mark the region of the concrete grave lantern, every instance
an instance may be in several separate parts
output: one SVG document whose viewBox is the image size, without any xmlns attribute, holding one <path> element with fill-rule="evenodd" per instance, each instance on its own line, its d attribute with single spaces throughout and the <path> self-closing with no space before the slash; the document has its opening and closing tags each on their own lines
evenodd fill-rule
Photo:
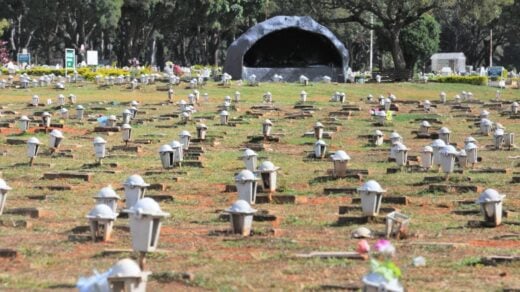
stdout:
<svg viewBox="0 0 520 292">
<path fill-rule="evenodd" d="M 372 94 L 368 94 L 366 98 L 366 101 L 369 103 L 373 101 L 373 95 Z"/>
<path fill-rule="evenodd" d="M 146 190 L 150 185 L 146 183 L 140 175 L 135 174 L 130 176 L 129 176 L 123 184 L 124 188 L 125 196 L 125 205 L 127 209 L 132 207 L 137 201 L 141 199 L 145 196 Z"/>
<path fill-rule="evenodd" d="M 379 130 L 375 130 L 373 137 L 373 142 L 375 146 L 379 146 L 383 145 L 384 141 L 384 136 L 383 132 Z"/>
<path fill-rule="evenodd" d="M 346 152 L 342 150 L 337 150 L 331 157 L 331 158 L 333 162 L 333 176 L 336 177 L 342 177 L 346 176 L 348 163 L 351 159 L 350 157 Z"/>
<path fill-rule="evenodd" d="M 478 161 L 478 149 L 477 145 L 471 142 L 467 143 L 469 144 L 466 144 L 464 149 L 466 153 L 467 159 L 467 163 L 472 165 L 473 167 Z"/>
<path fill-rule="evenodd" d="M 441 163 L 442 171 L 447 175 L 448 175 L 454 171 L 455 165 L 455 159 L 458 154 L 457 150 L 453 146 L 449 145 L 444 146 L 439 152 L 440 160 L 441 158 Z"/>
<path fill-rule="evenodd" d="M 518 114 L 519 106 L 518 102 L 513 102 L 511 105 L 511 113 L 514 114 Z"/>
<path fill-rule="evenodd" d="M 31 101 L 31 105 L 35 107 L 37 107 L 39 105 L 40 99 L 38 95 L 33 95 Z"/>
<path fill-rule="evenodd" d="M 440 103 L 445 104 L 446 102 L 446 94 L 445 92 L 441 92 L 439 95 L 440 101 Z"/>
<path fill-rule="evenodd" d="M 107 141 L 106 141 L 101 137 L 97 136 L 99 137 L 94 138 L 93 143 L 95 154 L 96 159 L 98 159 L 98 161 L 101 165 L 101 160 L 106 157 L 106 145 Z"/>
<path fill-rule="evenodd" d="M 84 107 L 82 105 L 78 105 L 76 108 L 76 119 L 81 121 L 82 119 L 83 121 L 84 113 Z"/>
<path fill-rule="evenodd" d="M 86 216 L 89 220 L 92 238 L 93 242 L 98 238 L 102 238 L 104 242 L 110 240 L 111 235 L 113 228 L 113 224 L 116 219 L 118 214 L 113 211 L 111 207 L 105 204 L 97 204 Z"/>
<path fill-rule="evenodd" d="M 65 108 L 61 108 L 60 111 L 60 115 L 62 119 L 68 119 L 69 117 L 69 111 Z"/>
<path fill-rule="evenodd" d="M 269 119 L 267 119 L 263 122 L 262 127 L 262 133 L 264 137 L 269 137 L 271 136 L 271 132 L 273 124 Z"/>
<path fill-rule="evenodd" d="M 180 166 L 182 165 L 184 151 L 183 150 L 183 146 L 179 141 L 175 141 L 175 140 L 171 142 L 170 145 L 174 152 L 174 164 Z"/>
<path fill-rule="evenodd" d="M 125 124 L 130 124 L 131 118 L 132 118 L 132 114 L 130 110 L 129 109 L 125 109 L 122 113 L 122 123 Z"/>
<path fill-rule="evenodd" d="M 272 80 L 274 81 L 272 82 L 278 83 L 283 82 L 284 79 L 282 75 L 276 74 L 274 74 Z"/>
<path fill-rule="evenodd" d="M 51 114 L 48 112 L 43 112 L 42 115 L 42 124 L 44 128 L 49 128 L 51 125 Z"/>
<path fill-rule="evenodd" d="M 380 110 L 375 113 L 376 118 L 376 122 L 380 125 L 385 125 L 387 120 L 387 115 L 385 111 L 381 110 Z"/>
<path fill-rule="evenodd" d="M 52 149 L 58 149 L 60 145 L 64 138 L 63 133 L 60 131 L 56 129 L 54 129 L 50 132 L 49 137 L 49 147 Z"/>
<path fill-rule="evenodd" d="M 299 79 L 300 83 L 301 84 L 305 86 L 307 86 L 309 83 L 309 78 L 303 75 L 300 75 Z"/>
<path fill-rule="evenodd" d="M 378 101 L 380 106 L 384 106 L 385 104 L 385 97 L 382 95 L 381 94 L 378 98 Z"/>
<path fill-rule="evenodd" d="M 370 180 L 365 183 L 359 188 L 357 190 L 361 198 L 362 211 L 365 216 L 375 216 L 379 214 L 379 211 L 383 194 L 383 193 L 387 192 L 380 185 L 376 180 Z"/>
<path fill-rule="evenodd" d="M 467 100 L 469 101 L 473 100 L 474 95 L 473 94 L 472 92 L 467 92 Z"/>
<path fill-rule="evenodd" d="M 77 102 L 77 98 L 76 95 L 72 94 L 71 93 L 68 97 L 69 101 L 71 104 L 75 104 Z"/>
<path fill-rule="evenodd" d="M 114 190 L 111 186 L 108 186 L 103 188 L 93 197 L 96 201 L 96 204 L 104 204 L 108 206 L 114 212 L 118 211 L 117 210 L 117 204 L 120 199 L 120 197 Z"/>
<path fill-rule="evenodd" d="M 111 272 L 107 279 L 109 284 L 109 288 L 111 292 L 146 292 L 147 281 L 149 276 L 150 272 L 143 272 L 137 263 L 130 259 L 123 259 L 119 261 L 111 268 Z"/>
<path fill-rule="evenodd" d="M 238 200 L 229 208 L 225 211 L 230 214 L 230 220 L 233 234 L 239 234 L 243 236 L 249 236 L 251 232 L 253 217 L 257 210 L 253 209 L 247 201 L 243 200 Z"/>
<path fill-rule="evenodd" d="M 229 114 L 227 111 L 224 110 L 220 112 L 220 124 L 222 125 L 226 125 L 228 124 Z"/>
<path fill-rule="evenodd" d="M 431 102 L 429 100 L 425 100 L 423 104 L 423 106 L 424 110 L 428 112 L 429 111 L 431 110 Z"/>
<path fill-rule="evenodd" d="M 208 93 L 204 93 L 203 95 L 204 99 L 205 102 L 209 102 L 209 94 Z"/>
<path fill-rule="evenodd" d="M 168 144 L 166 144 L 161 146 L 159 150 L 159 154 L 163 168 L 168 169 L 173 168 L 175 164 L 174 155 L 174 151 L 172 147 Z"/>
<path fill-rule="evenodd" d="M 463 101 L 466 100 L 467 100 L 467 92 L 466 91 L 462 91 L 461 93 L 461 97 Z"/>
<path fill-rule="evenodd" d="M 263 99 L 264 103 L 272 103 L 272 101 L 273 101 L 271 92 L 267 92 L 263 95 Z"/>
<path fill-rule="evenodd" d="M 191 111 L 185 111 L 181 113 L 180 118 L 180 122 L 183 124 L 187 124 L 191 119 Z"/>
<path fill-rule="evenodd" d="M 130 105 L 134 107 L 138 107 L 139 106 L 139 102 L 135 100 L 131 101 Z"/>
<path fill-rule="evenodd" d="M 260 164 L 258 168 L 258 172 L 260 175 L 262 182 L 264 190 L 269 192 L 271 193 L 276 191 L 277 185 L 277 172 L 279 169 L 279 167 L 276 167 L 272 162 L 268 161 L 265 161 Z"/>
<path fill-rule="evenodd" d="M 314 137 L 319 140 L 323 138 L 324 127 L 322 123 L 320 122 L 316 122 L 313 128 L 314 130 Z"/>
<path fill-rule="evenodd" d="M 129 110 L 131 114 L 131 119 L 135 119 L 137 115 L 138 111 L 137 107 L 133 106 L 132 105 L 129 109 Z"/>
<path fill-rule="evenodd" d="M 386 215 L 385 220 L 386 218 L 385 235 L 388 238 L 399 238 L 400 235 L 407 234 L 407 232 L 410 220 L 410 217 L 404 214 L 395 211 Z"/>
<path fill-rule="evenodd" d="M 485 110 L 483 110 L 479 113 L 481 114 L 479 115 L 481 119 L 488 119 L 490 114 L 489 111 Z"/>
<path fill-rule="evenodd" d="M 117 117 L 114 115 L 109 115 L 109 117 L 108 117 L 106 125 L 109 127 L 115 127 L 117 124 Z"/>
<path fill-rule="evenodd" d="M 394 149 L 395 157 L 397 165 L 401 167 L 407 165 L 408 153 L 409 149 L 403 144 L 399 142 L 392 146 Z"/>
<path fill-rule="evenodd" d="M 313 147 L 315 159 L 316 158 L 317 158 L 321 159 L 324 158 L 327 152 L 327 145 L 323 140 L 319 140 L 314 143 L 314 149 Z"/>
<path fill-rule="evenodd" d="M 443 140 L 445 143 L 446 144 L 450 144 L 450 136 L 451 132 L 448 128 L 444 127 L 442 127 L 439 131 L 439 139 Z"/>
<path fill-rule="evenodd" d="M 132 240 L 132 246 L 134 251 L 145 252 L 152 252 L 156 250 L 158 244 L 161 227 L 161 220 L 169 216 L 170 214 L 162 211 L 158 203 L 150 198 L 141 198 L 127 211 L 130 217 L 130 228 Z"/>
<path fill-rule="evenodd" d="M 57 99 L 57 103 L 60 107 L 61 106 L 65 105 L 65 96 L 63 94 L 59 94 L 61 95 L 58 95 Z"/>
<path fill-rule="evenodd" d="M 332 80 L 333 79 L 329 76 L 323 76 L 322 78 L 322 82 L 326 84 L 330 84 Z"/>
<path fill-rule="evenodd" d="M 494 133 L 493 138 L 494 136 L 494 146 L 496 150 L 498 150 L 502 149 L 502 146 L 504 142 L 504 136 L 505 134 L 503 129 L 497 128 Z"/>
<path fill-rule="evenodd" d="M 307 92 L 306 92 L 302 90 L 300 94 L 300 102 L 305 103 L 307 100 Z"/>
<path fill-rule="evenodd" d="M 492 128 L 493 123 L 488 119 L 486 118 L 482 118 L 480 122 L 480 131 L 482 135 L 489 136 Z"/>
<path fill-rule="evenodd" d="M 235 179 L 238 195 L 240 200 L 244 200 L 250 204 L 255 204 L 256 199 L 257 187 L 257 181 L 258 179 L 251 170 L 246 169 L 241 171 L 236 175 Z"/>
<path fill-rule="evenodd" d="M 242 156 L 241 157 L 244 162 L 246 169 L 247 169 L 253 172 L 256 171 L 257 166 L 258 156 L 256 152 L 250 149 L 245 149 Z"/>
<path fill-rule="evenodd" d="M 433 148 L 430 146 L 426 146 L 422 149 L 421 154 L 421 167 L 426 170 L 430 170 L 433 165 Z"/>
<path fill-rule="evenodd" d="M 31 160 L 37 157 L 40 148 L 41 142 L 35 137 L 31 137 L 27 142 L 27 155 Z"/>
<path fill-rule="evenodd" d="M 457 95 L 454 96 L 454 100 L 456 103 L 460 103 L 461 99 L 461 96 L 457 94 Z"/>
<path fill-rule="evenodd" d="M 0 177 L 0 215 L 2 215 L 3 211 L 6 201 L 8 191 L 12 190 L 12 188 L 8 186 L 6 182 L 2 179 Z"/>
<path fill-rule="evenodd" d="M 493 189 L 486 189 L 480 196 L 476 203 L 480 205 L 482 213 L 486 222 L 490 223 L 494 226 L 500 225 L 502 220 L 502 206 L 505 195 L 499 193 Z"/>
<path fill-rule="evenodd" d="M 183 130 L 179 135 L 180 142 L 183 146 L 183 150 L 188 150 L 190 145 L 191 135 L 189 132 L 190 131 Z"/>
<path fill-rule="evenodd" d="M 239 103 L 240 101 L 240 99 L 241 95 L 239 91 L 236 91 L 234 95 L 234 101 L 235 103 Z"/>
<path fill-rule="evenodd" d="M 441 149 L 446 146 L 446 143 L 443 141 L 445 140 L 437 139 L 432 142 L 431 146 L 433 150 L 433 165 L 436 166 L 440 166 L 441 164 L 441 159 L 439 154 Z"/>
<path fill-rule="evenodd" d="M 121 128 L 122 130 L 122 139 L 126 146 L 131 140 L 132 136 L 132 129 L 131 125 L 127 124 L 123 124 Z"/>
<path fill-rule="evenodd" d="M 196 96 L 193 94 L 189 94 L 188 97 L 188 102 L 191 104 L 196 104 Z"/>
<path fill-rule="evenodd" d="M 196 126 L 197 134 L 197 138 L 200 140 L 204 140 L 206 139 L 206 135 L 208 128 L 205 124 L 204 124 L 201 123 Z"/>
<path fill-rule="evenodd" d="M 430 127 L 431 129 L 431 124 L 427 121 L 422 121 L 420 125 L 419 132 L 422 134 L 428 134 Z"/>
<path fill-rule="evenodd" d="M 472 143 L 476 145 L 478 144 L 477 140 L 473 137 L 471 136 L 469 136 L 465 138 L 464 143 L 466 145 L 470 143 Z"/>
<path fill-rule="evenodd" d="M 22 132 L 24 132 L 28 131 L 30 123 L 30 119 L 26 116 L 24 115 L 20 117 L 19 122 L 19 127 Z"/>
<path fill-rule="evenodd" d="M 248 80 L 248 84 L 251 86 L 255 86 L 257 83 L 256 79 L 257 77 L 257 76 L 253 74 L 249 76 Z"/>
<path fill-rule="evenodd" d="M 463 169 L 467 167 L 467 154 L 465 150 L 466 149 L 461 149 L 458 153 L 457 158 L 459 167 Z"/>
<path fill-rule="evenodd" d="M 394 131 L 393 131 L 390 136 L 391 144 L 402 143 L 403 143 L 403 139 L 401 135 L 398 132 Z"/>
<path fill-rule="evenodd" d="M 386 98 L 384 101 L 384 109 L 386 112 L 389 111 L 392 103 L 392 100 L 390 98 Z"/>
<path fill-rule="evenodd" d="M 347 102 L 346 101 L 346 94 L 344 92 L 340 92 L 342 93 L 339 93 L 338 97 L 338 101 L 341 103 Z"/>
</svg>

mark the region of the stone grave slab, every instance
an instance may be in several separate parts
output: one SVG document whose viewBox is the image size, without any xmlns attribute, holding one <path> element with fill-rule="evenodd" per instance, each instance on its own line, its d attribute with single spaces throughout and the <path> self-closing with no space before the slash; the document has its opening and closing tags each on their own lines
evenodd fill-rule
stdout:
<svg viewBox="0 0 520 292">
<path fill-rule="evenodd" d="M 53 172 L 49 173 L 44 173 L 43 178 L 44 179 L 48 180 L 63 179 L 78 179 L 83 180 L 87 182 L 89 182 L 92 180 L 93 174 L 91 173 L 70 172 L 69 172 Z"/>
</svg>

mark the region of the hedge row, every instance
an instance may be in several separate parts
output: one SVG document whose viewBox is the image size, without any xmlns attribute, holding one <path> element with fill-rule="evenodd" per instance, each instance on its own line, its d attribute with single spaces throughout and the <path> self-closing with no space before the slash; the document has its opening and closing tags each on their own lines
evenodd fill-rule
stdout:
<svg viewBox="0 0 520 292">
<path fill-rule="evenodd" d="M 461 83 L 475 85 L 487 85 L 488 83 L 488 77 L 482 76 L 436 76 L 429 80 L 433 82 L 446 83 Z"/>
<path fill-rule="evenodd" d="M 108 76 L 118 76 L 122 75 L 125 76 L 129 75 L 133 75 L 137 77 L 141 74 L 150 74 L 151 72 L 149 68 L 138 70 L 126 70 L 119 68 L 99 68 L 95 71 L 90 68 L 78 68 L 77 71 L 80 76 L 87 80 L 94 80 L 97 75 L 99 75 L 103 77 Z M 60 69 L 37 67 L 35 67 L 30 69 L 17 72 L 19 74 L 27 73 L 30 76 L 41 76 L 46 75 L 53 74 L 57 76 L 65 76 L 65 69 Z M 1 70 L 3 74 L 8 74 L 7 69 L 3 68 Z M 68 74 L 72 74 L 72 71 L 68 69 Z"/>
</svg>

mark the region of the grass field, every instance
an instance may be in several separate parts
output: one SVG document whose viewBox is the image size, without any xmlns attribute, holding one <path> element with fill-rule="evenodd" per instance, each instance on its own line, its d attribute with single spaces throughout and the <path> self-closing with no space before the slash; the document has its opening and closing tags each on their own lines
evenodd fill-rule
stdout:
<svg viewBox="0 0 520 292">
<path fill-rule="evenodd" d="M 370 173 L 365 179 L 375 179 L 388 191 L 387 195 L 407 195 L 412 202 L 407 205 L 392 205 L 411 217 L 412 238 L 393 241 L 397 248 L 397 262 L 403 271 L 402 282 L 408 291 L 499 291 L 505 288 L 520 288 L 520 263 L 493 266 L 479 265 L 480 257 L 491 255 L 520 255 L 520 225 L 507 224 L 494 228 L 468 228 L 467 220 L 481 220 L 481 215 L 456 215 L 453 210 L 477 209 L 477 205 L 457 206 L 455 200 L 477 200 L 479 193 L 450 194 L 441 192 L 429 193 L 427 185 L 418 185 L 425 177 L 439 174 L 411 173 L 386 174 L 386 169 L 396 165 L 385 161 L 389 151 L 379 151 L 357 136 L 369 134 L 375 130 L 368 111 L 376 105 L 364 103 L 367 94 L 377 96 L 392 93 L 400 100 L 438 100 L 439 92 L 446 91 L 449 101 L 463 90 L 473 92 L 476 99 L 487 102 L 494 98 L 496 89 L 481 86 L 401 83 L 380 85 L 316 84 L 305 87 L 298 84 L 262 84 L 258 87 L 232 85 L 225 89 L 211 82 L 199 91 L 209 93 L 209 102 L 202 101 L 195 116 L 215 116 L 214 120 L 206 120 L 209 135 L 222 136 L 217 146 L 207 146 L 203 158 L 204 168 L 182 167 L 186 172 L 177 183 L 170 171 L 143 177 L 149 183 L 165 183 L 169 189 L 165 191 L 152 190 L 148 193 L 174 195 L 174 202 L 160 202 L 161 208 L 172 215 L 164 221 L 159 242 L 160 252 L 148 255 L 147 268 L 157 275 L 148 283 L 149 291 L 200 290 L 313 290 L 328 285 L 360 284 L 360 279 L 368 270 L 368 261 L 297 259 L 293 254 L 314 251 L 347 251 L 355 249 L 357 242 L 349 233 L 358 226 L 336 226 L 338 206 L 350 204 L 357 195 L 324 195 L 324 187 L 359 187 L 363 182 L 345 179 L 320 183 L 311 183 L 314 178 L 324 175 L 332 166 L 332 161 L 304 162 L 306 151 L 311 151 L 314 138 L 302 137 L 304 132 L 312 130 L 313 123 L 327 118 L 329 112 L 339 110 L 340 104 L 327 101 L 335 91 L 346 92 L 348 102 L 361 106 L 361 110 L 348 120 L 339 120 L 341 128 L 328 143 L 330 151 L 343 149 L 351 156 L 350 167 L 369 169 Z M 4 129 L 0 134 L 0 164 L 2 176 L 13 189 L 8 195 L 5 210 L 34 206 L 48 211 L 47 216 L 32 219 L 18 215 L 0 215 L 0 248 L 14 248 L 20 253 L 16 259 L 0 258 L 0 290 L 73 289 L 78 277 L 91 275 L 93 268 L 103 272 L 121 258 L 136 255 L 131 253 L 103 256 L 105 249 L 131 248 L 130 233 L 124 228 L 116 228 L 111 242 L 92 242 L 86 234 L 72 234 L 71 229 L 89 224 L 85 216 L 94 205 L 93 196 L 106 184 L 118 189 L 130 174 L 162 169 L 157 152 L 160 146 L 178 138 L 180 132 L 185 129 L 196 135 L 195 122 L 182 126 L 174 119 L 152 121 L 133 125 L 133 139 L 143 139 L 149 134 L 160 134 L 152 144 L 141 145 L 144 151 L 136 157 L 106 158 L 104 169 L 109 162 L 118 162 L 117 174 L 94 172 L 92 183 L 76 180 L 50 181 L 41 179 L 44 172 L 69 170 L 78 171 L 83 164 L 95 162 L 91 140 L 99 135 L 108 140 L 108 148 L 122 144 L 120 133 L 111 135 L 92 133 L 95 122 L 78 123 L 73 120 L 65 121 L 63 149 L 70 149 L 76 158 L 55 158 L 43 154 L 36 159 L 36 163 L 53 163 L 53 168 L 12 165 L 27 162 L 25 145 L 7 145 L 6 138 L 28 139 L 32 134 L 19 135 L 15 129 Z M 249 135 L 261 135 L 262 123 L 266 117 L 274 122 L 273 132 L 282 134 L 280 142 L 269 144 L 273 151 L 259 152 L 261 160 L 268 159 L 279 167 L 279 186 L 285 194 L 294 195 L 302 201 L 296 204 L 262 204 L 254 207 L 275 214 L 280 219 L 274 222 L 254 222 L 253 228 L 261 234 L 245 238 L 233 236 L 213 235 L 214 231 L 228 228 L 229 223 L 218 220 L 218 211 L 227 208 L 237 199 L 236 193 L 224 193 L 225 185 L 234 184 L 234 174 L 244 167 L 239 158 Z M 139 118 L 151 118 L 178 111 L 177 106 L 166 103 L 167 95 L 152 85 L 134 92 L 119 86 L 100 90 L 93 83 L 80 86 L 71 85 L 64 91 L 42 88 L 0 90 L 0 105 L 19 114 L 1 116 L 2 122 L 45 109 L 26 107 L 35 93 L 44 101 L 50 97 L 55 103 L 57 94 L 75 94 L 90 116 L 120 114 L 127 106 L 122 104 L 134 100 L 141 102 Z M 508 157 L 518 155 L 518 151 L 486 151 L 484 145 L 492 145 L 492 138 L 476 135 L 477 128 L 446 106 L 439 106 L 436 111 L 445 126 L 452 130 L 452 141 L 462 145 L 465 137 L 472 135 L 479 141 L 482 162 L 476 168 L 496 167 L 509 168 L 508 174 L 453 174 L 455 178 L 471 177 L 473 184 L 486 188 L 494 188 L 507 195 L 504 208 L 512 211 L 506 221 L 520 223 L 520 186 L 510 183 L 518 161 Z M 275 103 L 282 111 L 259 118 L 245 117 L 237 127 L 218 127 L 217 106 L 237 90 L 242 93 L 238 111 L 230 112 L 231 118 L 241 117 L 253 105 L 261 104 L 263 93 L 271 91 Z M 401 104 L 392 125 L 380 128 L 388 136 L 392 130 L 398 130 L 411 154 L 416 155 L 431 141 L 415 139 L 410 131 L 417 130 L 422 113 L 408 113 L 417 105 Z M 296 111 L 293 107 L 303 89 L 308 93 L 308 101 L 320 108 L 311 118 L 295 120 L 285 119 L 283 114 Z M 504 124 L 508 132 L 520 133 L 520 124 L 491 110 L 490 120 Z M 34 186 L 68 184 L 76 187 L 73 191 L 37 190 Z M 502 100 L 520 100 L 520 90 L 508 89 L 502 92 Z M 185 99 L 191 91 L 182 85 L 175 88 L 175 102 Z M 411 262 L 415 256 L 424 256 L 427 261 L 426 267 L 412 267 Z M 168 272 L 191 272 L 195 279 L 183 280 Z M 21 220 L 31 223 L 28 227 L 13 227 L 11 223 Z M 367 224 L 372 230 L 383 232 L 384 224 Z M 28 199 L 31 195 L 48 195 L 46 201 Z M 54 120 L 59 120 L 58 110 L 47 106 Z M 115 226 L 128 226 L 128 219 L 117 219 Z M 46 144 L 48 137 L 44 134 L 33 134 Z M 480 105 L 471 105 L 475 116 L 481 111 Z M 91 111 L 96 107 L 107 107 L 107 111 Z M 275 235 L 268 235 L 271 229 L 278 230 Z"/>
</svg>

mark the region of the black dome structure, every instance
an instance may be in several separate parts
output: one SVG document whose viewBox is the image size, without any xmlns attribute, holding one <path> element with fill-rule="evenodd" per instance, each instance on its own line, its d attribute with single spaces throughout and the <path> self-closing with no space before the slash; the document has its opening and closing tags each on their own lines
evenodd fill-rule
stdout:
<svg viewBox="0 0 520 292">
<path fill-rule="evenodd" d="M 313 80 L 326 75 L 338 82 L 345 82 L 346 74 L 348 67 L 349 56 L 348 51 L 341 41 L 328 29 L 307 16 L 276 16 L 254 26 L 232 43 L 228 50 L 224 67 L 224 71 L 231 75 L 235 79 L 248 79 L 252 74 L 256 75 L 258 81 L 270 81 L 274 74 L 279 74 L 283 76 L 285 81 L 298 81 L 300 75 L 304 75 Z"/>
</svg>

